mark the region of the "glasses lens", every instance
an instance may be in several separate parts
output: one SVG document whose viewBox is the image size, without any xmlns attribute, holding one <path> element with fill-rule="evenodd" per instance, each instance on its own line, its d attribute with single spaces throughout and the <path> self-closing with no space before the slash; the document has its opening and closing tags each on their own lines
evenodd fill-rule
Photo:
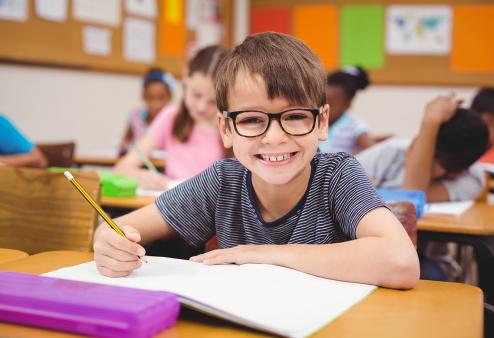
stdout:
<svg viewBox="0 0 494 338">
<path fill-rule="evenodd" d="M 284 130 L 288 133 L 294 135 L 299 135 L 306 134 L 312 131 L 314 124 L 314 116 L 311 111 L 303 110 L 291 110 L 283 113 L 281 117 L 281 122 Z"/>
<path fill-rule="evenodd" d="M 235 122 L 237 130 L 240 135 L 247 136 L 256 136 L 264 133 L 269 121 L 268 115 L 258 112 L 240 112 L 236 117 Z"/>
</svg>

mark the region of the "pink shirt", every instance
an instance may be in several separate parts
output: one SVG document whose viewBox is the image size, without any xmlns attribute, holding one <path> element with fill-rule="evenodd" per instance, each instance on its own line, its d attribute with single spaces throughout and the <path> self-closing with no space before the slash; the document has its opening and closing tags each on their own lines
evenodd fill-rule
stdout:
<svg viewBox="0 0 494 338">
<path fill-rule="evenodd" d="M 178 106 L 166 106 L 153 121 L 149 129 L 149 133 L 153 136 L 160 149 L 166 150 L 166 175 L 173 179 L 187 179 L 194 176 L 208 167 L 215 161 L 224 157 L 224 150 L 218 131 L 203 130 L 194 126 L 190 135 L 187 141 L 183 143 L 176 139 L 172 134 L 172 130 L 174 119 L 178 111 Z"/>
</svg>

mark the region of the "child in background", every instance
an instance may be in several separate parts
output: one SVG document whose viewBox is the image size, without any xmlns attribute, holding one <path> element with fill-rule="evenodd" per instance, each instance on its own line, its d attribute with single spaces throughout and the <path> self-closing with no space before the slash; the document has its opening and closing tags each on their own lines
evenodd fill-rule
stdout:
<svg viewBox="0 0 494 338">
<path fill-rule="evenodd" d="M 30 141 L 13 125 L 11 121 L 4 116 L 0 114 L 0 165 L 16 166 L 21 167 L 47 167 L 48 161 L 39 149 Z"/>
<path fill-rule="evenodd" d="M 319 59 L 303 42 L 289 35 L 269 32 L 248 37 L 227 56 L 218 69 L 215 80 L 218 107 L 221 112 L 217 117 L 220 133 L 225 147 L 232 147 L 236 158 L 219 161 L 195 177 L 160 195 L 155 203 L 117 219 L 128 239 L 123 239 L 105 224 L 99 225 L 94 238 L 94 255 L 97 267 L 102 274 L 115 277 L 127 275 L 140 266 L 137 255 L 145 255 L 142 245 L 154 239 L 179 236 L 195 247 L 200 247 L 217 233 L 220 248 L 190 259 L 207 264 L 235 264 L 256 263 L 280 265 L 325 278 L 372 284 L 395 288 L 412 288 L 417 281 L 419 272 L 417 254 L 403 227 L 390 211 L 384 206 L 358 162 L 350 155 L 343 153 L 322 153 L 317 151 L 318 141 L 326 139 L 329 111 L 324 90 L 325 75 Z"/>
<path fill-rule="evenodd" d="M 362 67 L 356 67 L 348 66 L 340 70 L 328 75 L 326 83 L 326 97 L 331 109 L 329 120 L 328 139 L 319 144 L 320 150 L 324 152 L 345 152 L 354 154 L 374 144 L 375 140 L 368 134 L 366 124 L 361 120 L 349 114 L 348 110 L 350 109 L 352 101 L 357 91 L 365 89 L 370 83 L 367 72 Z"/>
<path fill-rule="evenodd" d="M 211 46 L 200 50 L 189 63 L 187 76 L 184 80 L 184 97 L 179 107 L 175 106 L 165 107 L 154 120 L 147 133 L 136 144 L 140 151 L 148 156 L 154 149 L 166 150 L 166 175 L 152 172 L 146 169 L 142 169 L 143 162 L 137 151 L 130 151 L 114 166 L 116 171 L 135 178 L 140 182 L 141 188 L 150 189 L 164 189 L 172 187 L 179 181 L 192 177 L 206 168 L 215 161 L 225 156 L 225 150 L 221 142 L 215 120 L 217 111 L 215 94 L 212 77 L 219 63 L 227 53 L 226 49 L 219 46 Z"/>
<path fill-rule="evenodd" d="M 426 106 L 420 130 L 413 142 L 394 138 L 377 144 L 359 153 L 356 157 L 362 165 L 369 176 L 375 183 L 377 187 L 410 189 L 424 191 L 428 202 L 455 201 L 476 199 L 482 192 L 485 184 L 485 178 L 482 168 L 474 163 L 486 151 L 488 144 L 488 130 L 486 124 L 479 115 L 470 110 L 459 108 L 459 102 L 454 95 L 437 97 Z"/>
<path fill-rule="evenodd" d="M 458 201 L 476 199 L 483 191 L 485 184 L 485 176 L 481 167 L 474 163 L 487 150 L 488 140 L 488 130 L 486 124 L 478 114 L 470 110 L 459 108 L 460 101 L 451 95 L 438 97 L 426 105 L 420 130 L 413 142 L 394 138 L 377 144 L 357 154 L 357 158 L 377 187 L 386 188 L 398 188 L 425 191 L 428 202 Z M 421 257 L 421 279 L 454 280 L 461 271 L 460 266 L 448 252 L 447 244 L 431 242 L 418 247 Z"/>
<path fill-rule="evenodd" d="M 486 87 L 480 89 L 474 98 L 471 105 L 471 109 L 476 112 L 480 114 L 489 127 L 489 141 L 490 149 L 481 157 L 479 161 L 483 163 L 489 163 L 494 164 L 494 88 Z"/>
<path fill-rule="evenodd" d="M 165 72 L 158 68 L 154 68 L 149 70 L 144 79 L 143 86 L 142 98 L 145 104 L 145 109 L 135 111 L 131 113 L 127 129 L 120 147 L 120 153 L 125 154 L 128 150 L 130 146 L 144 136 L 149 126 L 157 115 L 165 106 L 169 104 L 172 99 L 176 85 L 176 81 L 170 73 Z"/>
</svg>

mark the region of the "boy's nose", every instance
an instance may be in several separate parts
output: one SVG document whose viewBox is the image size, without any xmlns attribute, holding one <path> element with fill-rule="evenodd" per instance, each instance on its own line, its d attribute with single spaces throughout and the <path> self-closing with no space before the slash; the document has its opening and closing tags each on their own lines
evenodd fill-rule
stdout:
<svg viewBox="0 0 494 338">
<path fill-rule="evenodd" d="M 280 122 L 277 120 L 272 120 L 270 125 L 267 131 L 264 133 L 263 137 L 263 141 L 267 143 L 276 143 L 284 141 L 286 139 L 287 135 L 283 130 L 281 127 Z"/>
</svg>

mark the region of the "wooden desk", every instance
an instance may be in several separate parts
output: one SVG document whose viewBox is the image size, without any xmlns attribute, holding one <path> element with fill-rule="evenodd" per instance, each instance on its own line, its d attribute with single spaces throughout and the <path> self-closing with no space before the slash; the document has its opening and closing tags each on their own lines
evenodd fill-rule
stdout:
<svg viewBox="0 0 494 338">
<path fill-rule="evenodd" d="M 86 165 L 112 166 L 114 166 L 117 161 L 121 159 L 121 157 L 109 157 L 87 156 L 81 156 L 75 155 L 74 160 L 75 164 L 79 166 Z M 166 164 L 165 160 L 159 159 L 150 159 L 154 166 L 160 169 L 165 168 Z"/>
<path fill-rule="evenodd" d="M 156 197 L 152 196 L 147 196 L 125 197 L 115 197 L 101 196 L 100 200 L 102 207 L 107 207 L 127 209 L 137 209 L 145 206 L 149 204 L 154 203 Z"/>
<path fill-rule="evenodd" d="M 476 202 L 473 206 L 468 209 L 462 214 L 458 216 L 434 216 L 425 214 L 421 220 L 419 220 L 417 228 L 420 231 L 425 231 L 474 235 L 482 235 L 486 236 L 490 235 L 494 235 L 494 205 L 490 205 L 480 202 Z"/>
<path fill-rule="evenodd" d="M 317 333 L 313 337 L 369 337 L 390 338 L 398 337 L 406 338 L 417 337 L 482 338 L 483 310 L 482 311 L 483 297 L 479 288 L 463 284 L 426 281 L 420 281 L 415 289 L 407 291 L 400 291 L 380 288 Z M 258 337 L 263 334 L 195 312 L 184 311 L 176 325 L 157 337 Z M 6 270 L 38 274 L 60 268 L 92 260 L 92 254 L 78 252 L 56 251 L 37 254 L 18 261 L 0 265 L 0 270 Z M 68 334 L 40 329 L 0 323 L 0 331 L 4 336 L 13 337 L 70 337 Z"/>
<path fill-rule="evenodd" d="M 0 264 L 8 263 L 14 261 L 28 257 L 28 255 L 26 252 L 18 250 L 5 248 L 0 248 Z"/>
</svg>

